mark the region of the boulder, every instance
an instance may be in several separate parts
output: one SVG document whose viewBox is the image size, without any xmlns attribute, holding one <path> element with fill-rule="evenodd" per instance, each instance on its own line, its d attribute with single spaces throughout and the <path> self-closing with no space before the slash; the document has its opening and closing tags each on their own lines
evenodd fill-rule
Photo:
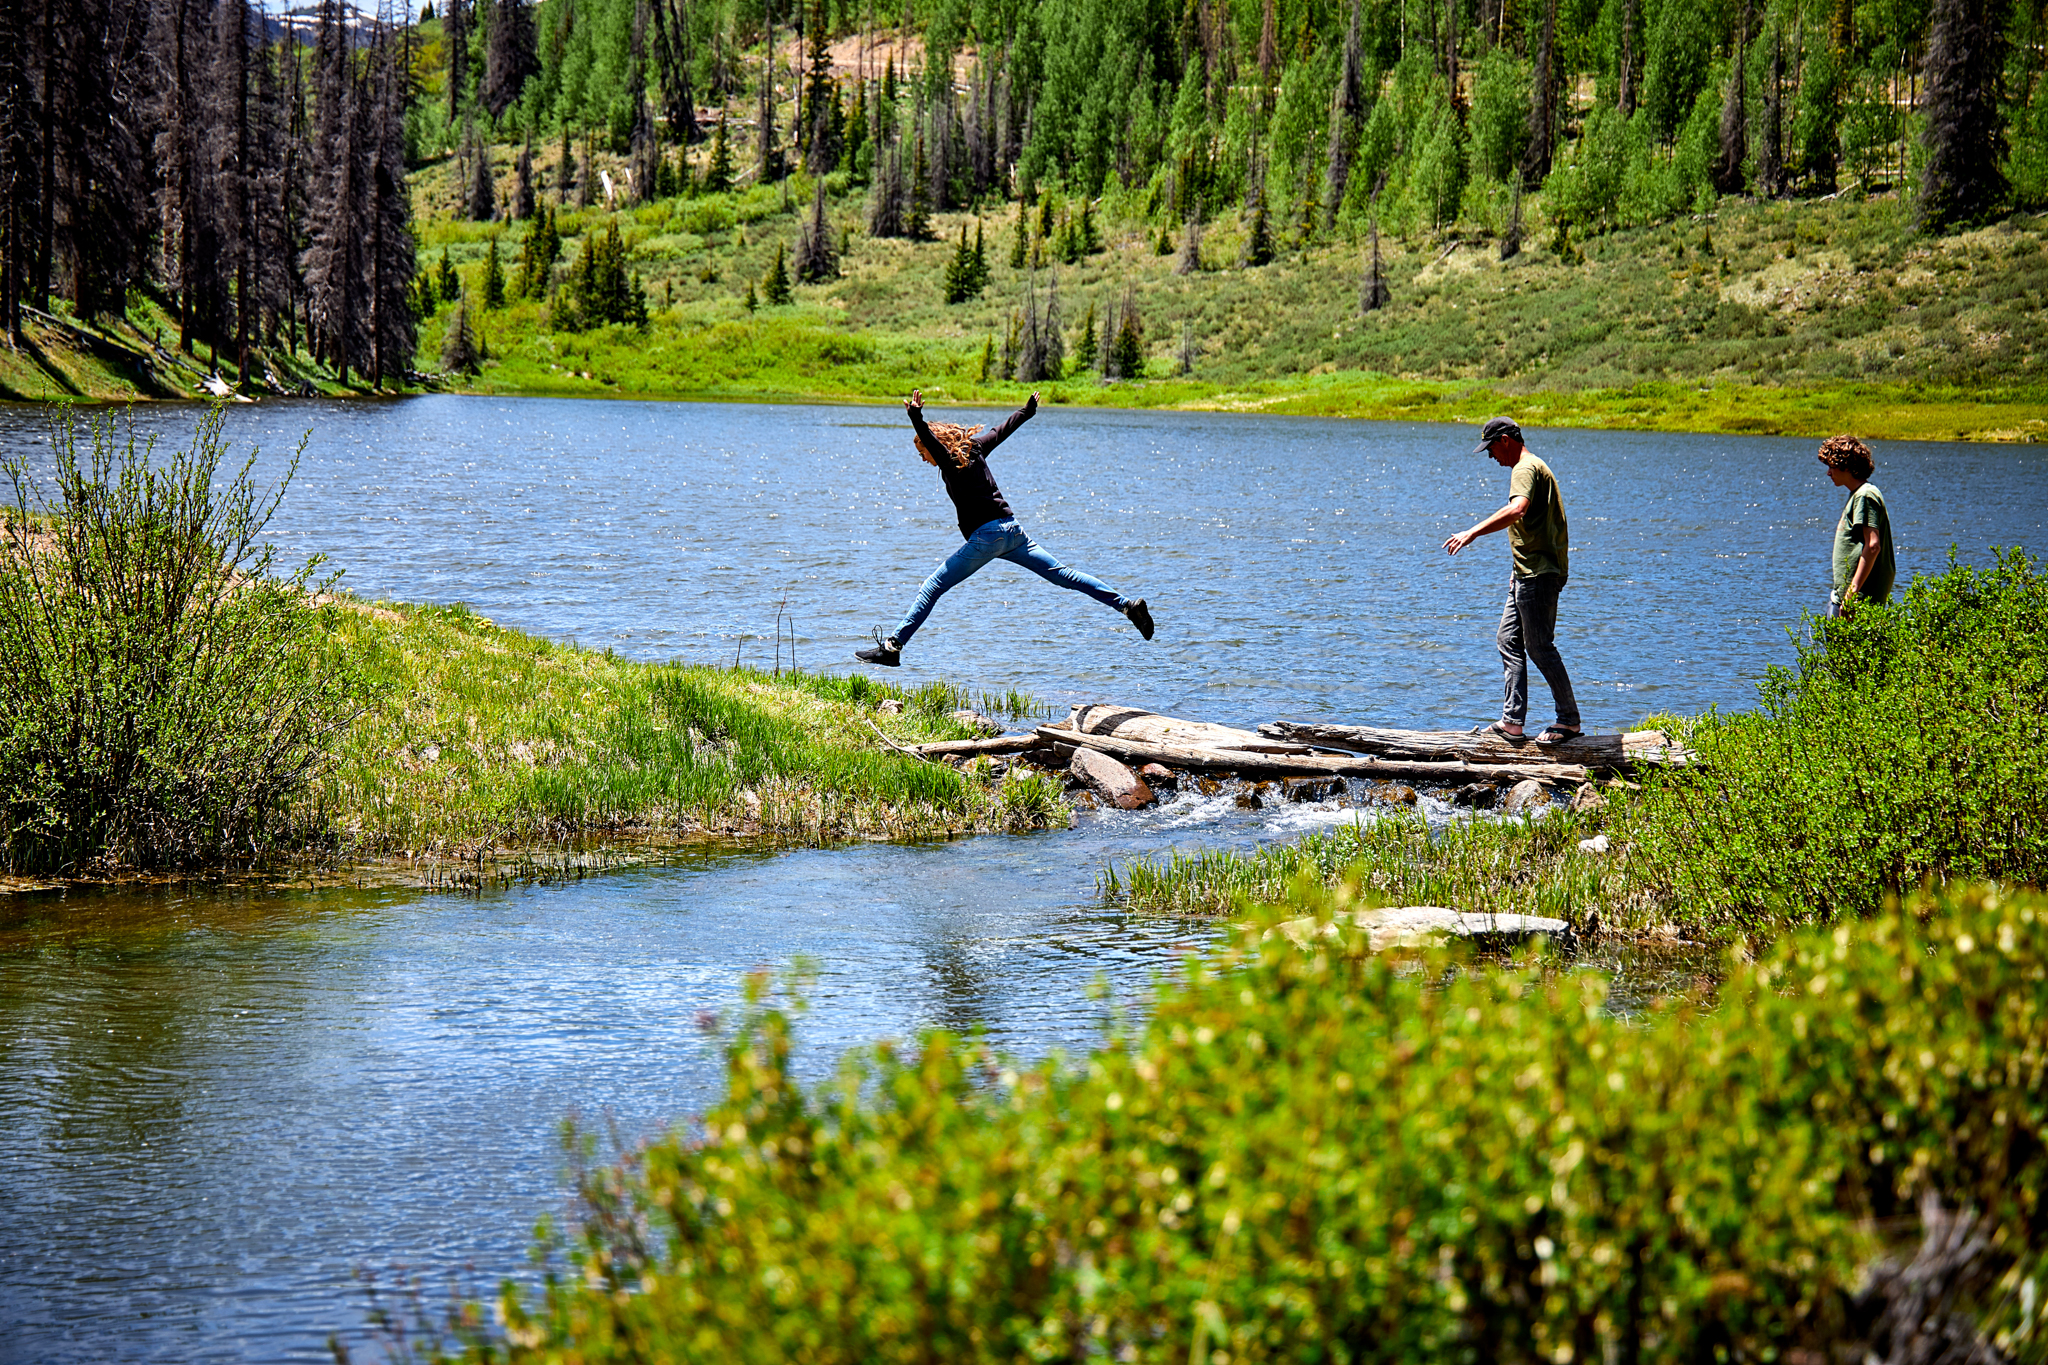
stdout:
<svg viewBox="0 0 2048 1365">
<path fill-rule="evenodd" d="M 1412 906 L 1345 912 L 1320 924 L 1313 916 L 1283 922 L 1274 928 L 1298 945 L 1306 946 L 1316 937 L 1333 937 L 1344 919 L 1367 931 L 1372 951 L 1451 940 L 1465 941 L 1484 949 L 1497 950 L 1526 945 L 1541 938 L 1568 948 L 1576 947 L 1576 936 L 1568 923 L 1562 919 L 1516 914 L 1468 913 L 1435 906 Z"/>
<path fill-rule="evenodd" d="M 1003 726 L 979 712 L 971 709 L 962 709 L 951 712 L 951 717 L 980 737 L 988 737 L 1000 734 Z"/>
<path fill-rule="evenodd" d="M 1124 810 L 1135 810 L 1152 803 L 1156 798 L 1149 786 L 1132 770 L 1105 753 L 1085 747 L 1076 749 L 1069 763 L 1070 771 L 1079 778 L 1106 803 Z"/>
<path fill-rule="evenodd" d="M 1382 801 L 1392 804 L 1415 806 L 1419 801 L 1419 795 L 1413 787 L 1404 785 L 1391 784 L 1380 789 L 1377 794 Z"/>
<path fill-rule="evenodd" d="M 1607 798 L 1592 782 L 1581 784 L 1573 795 L 1569 804 L 1570 809 L 1574 811 L 1586 811 L 1603 809 L 1608 803 Z"/>
<path fill-rule="evenodd" d="M 1144 764 L 1138 771 L 1138 775 L 1150 786 L 1156 789 L 1162 787 L 1170 789 L 1178 788 L 1180 775 L 1156 762 Z"/>
<path fill-rule="evenodd" d="M 888 698 L 877 703 L 877 709 L 880 714 L 895 715 L 901 714 L 904 708 L 904 704 L 900 699 Z"/>
<path fill-rule="evenodd" d="M 1608 836 L 1603 832 L 1592 837 L 1578 841 L 1577 846 L 1582 852 L 1595 855 L 1606 854 L 1610 848 Z"/>
<path fill-rule="evenodd" d="M 1509 816 L 1530 814 L 1548 805 L 1550 796 L 1540 781 L 1530 778 L 1516 783 L 1510 788 L 1503 803 L 1503 812 Z"/>
<path fill-rule="evenodd" d="M 1293 802 L 1320 802 L 1336 798 L 1344 793 L 1346 785 L 1342 777 L 1295 777 L 1283 779 L 1281 787 L 1286 800 Z"/>
<path fill-rule="evenodd" d="M 1261 809 L 1266 803 L 1265 799 L 1257 785 L 1243 787 L 1235 793 L 1234 802 L 1238 809 Z"/>
<path fill-rule="evenodd" d="M 1451 800 L 1454 805 L 1480 809 L 1491 809 L 1499 800 L 1499 790 L 1494 784 L 1485 782 L 1474 782 L 1461 787 L 1452 793 Z"/>
</svg>

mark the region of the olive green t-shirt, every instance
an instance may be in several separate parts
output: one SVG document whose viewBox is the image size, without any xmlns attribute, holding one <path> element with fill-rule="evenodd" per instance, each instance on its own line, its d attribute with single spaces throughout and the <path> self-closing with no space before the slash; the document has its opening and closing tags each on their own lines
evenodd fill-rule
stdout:
<svg viewBox="0 0 2048 1365">
<path fill-rule="evenodd" d="M 1514 577 L 1529 578 L 1550 574 L 1568 578 L 1568 531 L 1566 517 L 1555 477 L 1544 461 L 1525 450 L 1512 470 L 1510 498 L 1528 498 L 1528 506 L 1522 518 L 1509 527 Z"/>
<path fill-rule="evenodd" d="M 1851 493 L 1835 532 L 1833 551 L 1833 571 L 1834 587 L 1838 598 L 1845 596 L 1862 551 L 1862 529 L 1874 526 L 1878 532 L 1879 551 L 1876 562 L 1858 594 L 1863 600 L 1888 601 L 1894 583 L 1895 571 L 1891 533 L 1883 495 L 1874 483 L 1867 482 Z"/>
</svg>

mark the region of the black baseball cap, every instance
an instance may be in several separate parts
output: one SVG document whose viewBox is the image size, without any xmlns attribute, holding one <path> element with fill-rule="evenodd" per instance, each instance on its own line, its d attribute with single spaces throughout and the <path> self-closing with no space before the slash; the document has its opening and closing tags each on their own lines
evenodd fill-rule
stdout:
<svg viewBox="0 0 2048 1365">
<path fill-rule="evenodd" d="M 1527 446 L 1520 427 L 1514 420 L 1504 417 L 1494 417 L 1486 422 L 1482 430 L 1481 441 L 1473 449 L 1471 453 L 1481 453 L 1487 451 L 1494 442 L 1505 437 L 1513 437 Z"/>
</svg>

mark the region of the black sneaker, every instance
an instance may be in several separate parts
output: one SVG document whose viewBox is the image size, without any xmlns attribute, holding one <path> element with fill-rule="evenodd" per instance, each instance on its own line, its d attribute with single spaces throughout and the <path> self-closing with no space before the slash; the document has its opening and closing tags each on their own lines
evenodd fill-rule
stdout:
<svg viewBox="0 0 2048 1365">
<path fill-rule="evenodd" d="M 1155 627 L 1145 599 L 1138 599 L 1127 604 L 1121 610 L 1136 627 L 1144 639 L 1149 640 L 1153 637 Z"/>
<path fill-rule="evenodd" d="M 900 650 L 894 639 L 884 639 L 876 632 L 875 637 L 876 643 L 873 647 L 857 650 L 855 654 L 856 659 L 869 664 L 892 667 L 900 666 Z"/>
</svg>

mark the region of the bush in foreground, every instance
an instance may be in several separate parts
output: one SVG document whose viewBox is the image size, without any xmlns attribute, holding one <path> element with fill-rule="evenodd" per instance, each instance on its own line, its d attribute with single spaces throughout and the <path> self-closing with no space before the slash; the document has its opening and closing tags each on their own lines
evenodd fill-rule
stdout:
<svg viewBox="0 0 2048 1365">
<path fill-rule="evenodd" d="M 1607 1014 L 1598 978 L 1387 961 L 1347 930 L 1304 950 L 1256 935 L 1163 988 L 1147 1023 L 1109 1038 L 1079 1066 L 1053 1061 L 1019 1073 L 943 1032 L 847 1061 L 838 1084 L 813 1095 L 791 1077 L 789 1021 L 763 1011 L 731 1046 L 728 1093 L 692 1137 L 678 1134 L 582 1177 L 586 1213 L 569 1246 L 574 1272 L 553 1275 L 537 1301 L 504 1291 L 501 1336 L 470 1336 L 468 1360 L 971 1361 L 1745 1360 L 1861 1358 L 1883 1323 L 1882 1272 L 1857 1291 L 1923 1195 L 1978 1211 L 1968 1271 L 1922 1286 L 1944 1328 L 2038 1355 L 2039 1256 L 2048 1227 L 2048 896 L 1979 890 L 1785 942 L 1760 963 L 1732 965 L 1717 1004 L 1686 997 L 1628 1021 Z M 1349 894 L 1302 890 L 1295 909 L 1343 910 Z"/>
<path fill-rule="evenodd" d="M 297 464 L 266 492 L 251 482 L 255 453 L 221 486 L 213 480 L 225 453 L 220 407 L 203 417 L 190 448 L 159 457 L 102 413 L 84 424 L 63 409 L 52 417 L 53 470 L 40 476 L 22 452 L 0 455 L 15 500 L 0 539 L 0 831 L 0 861 L 13 870 L 35 872 L 188 865 L 258 851 L 284 821 L 352 711 L 353 686 L 322 649 L 321 611 L 308 591 L 318 560 L 275 578 L 272 547 L 257 544 Z"/>
<path fill-rule="evenodd" d="M 1814 640 L 1800 646 L 1794 667 L 1769 670 L 1756 712 L 1706 716 L 1693 735 L 1701 766 L 1658 772 L 1617 821 L 1618 836 L 1632 844 L 1632 859 L 1688 917 L 1747 925 L 1793 922 L 1871 911 L 1887 896 L 1932 879 L 1999 877 L 2038 884 L 2048 877 L 2048 564 L 2011 549 L 1983 571 L 1952 562 L 1942 575 L 1916 579 L 1898 604 L 1814 624 Z"/>
</svg>

